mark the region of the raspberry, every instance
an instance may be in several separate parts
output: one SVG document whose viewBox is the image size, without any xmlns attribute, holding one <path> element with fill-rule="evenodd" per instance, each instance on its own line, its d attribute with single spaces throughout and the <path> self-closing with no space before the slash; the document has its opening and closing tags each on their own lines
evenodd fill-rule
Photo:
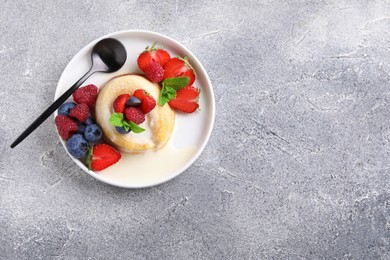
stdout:
<svg viewBox="0 0 390 260">
<path fill-rule="evenodd" d="M 143 123 L 145 120 L 145 116 L 140 109 L 133 107 L 129 107 L 124 111 L 126 119 L 133 122 L 138 125 L 139 124 Z"/>
<path fill-rule="evenodd" d="M 85 86 L 78 89 L 73 93 L 73 98 L 76 103 L 80 104 L 84 103 L 83 104 L 89 105 L 87 106 L 91 108 L 95 105 L 97 97 L 98 92 L 98 88 L 95 85 L 91 84 L 86 86 Z"/>
<path fill-rule="evenodd" d="M 149 65 L 144 72 L 145 72 L 146 77 L 151 81 L 154 82 L 158 82 L 162 81 L 164 74 L 164 70 L 162 66 L 158 63 L 154 61 L 152 61 Z"/>
<path fill-rule="evenodd" d="M 60 136 L 65 140 L 66 140 L 70 137 L 77 131 L 78 127 L 77 123 L 75 121 L 68 117 L 64 115 L 57 115 L 55 119 L 55 123 Z"/>
<path fill-rule="evenodd" d="M 89 109 L 88 105 L 81 103 L 83 104 L 78 104 L 77 106 L 70 110 L 69 115 L 74 118 L 78 119 L 80 122 L 84 122 L 88 119 Z"/>
</svg>

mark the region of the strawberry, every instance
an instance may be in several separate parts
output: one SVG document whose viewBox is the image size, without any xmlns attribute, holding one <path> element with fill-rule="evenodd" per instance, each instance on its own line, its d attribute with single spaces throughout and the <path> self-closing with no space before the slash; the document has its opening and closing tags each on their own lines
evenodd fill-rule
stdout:
<svg viewBox="0 0 390 260">
<path fill-rule="evenodd" d="M 164 74 L 164 70 L 162 66 L 158 63 L 153 60 L 153 61 L 150 62 L 149 65 L 144 72 L 147 78 L 148 79 L 153 82 L 158 82 L 162 81 Z"/>
<path fill-rule="evenodd" d="M 141 100 L 141 104 L 139 108 L 140 108 L 143 113 L 146 114 L 153 110 L 156 105 L 156 100 L 147 92 L 142 89 L 137 89 L 134 93 L 133 95 L 139 99 Z"/>
<path fill-rule="evenodd" d="M 145 48 L 145 49 L 140 55 L 137 60 L 138 65 L 140 69 L 144 72 L 145 72 L 151 62 L 154 61 L 161 65 L 163 67 L 170 59 L 171 58 L 169 54 L 166 50 L 160 49 L 159 49 L 155 47 L 156 43 L 152 43 L 154 44 L 150 48 L 149 46 Z"/>
<path fill-rule="evenodd" d="M 121 156 L 121 155 L 117 150 L 110 146 L 106 144 L 98 144 L 93 146 L 92 151 L 92 155 L 91 153 L 89 160 L 88 158 L 91 167 L 90 168 L 95 171 L 99 171 L 104 169 L 114 164 L 120 160 Z"/>
<path fill-rule="evenodd" d="M 128 121 L 131 121 L 138 125 L 139 124 L 143 123 L 145 120 L 145 116 L 140 109 L 133 107 L 128 107 L 130 108 L 126 108 L 124 112 L 125 116 Z"/>
<path fill-rule="evenodd" d="M 169 78 L 173 78 L 183 76 L 189 77 L 190 79 L 190 83 L 186 86 L 191 86 L 195 80 L 195 72 L 194 70 L 185 57 L 184 59 L 182 58 L 173 58 L 171 59 L 165 64 L 164 69 L 164 74 L 163 79 Z"/>
<path fill-rule="evenodd" d="M 192 86 L 187 86 L 182 89 L 176 92 L 176 98 L 169 101 L 168 104 L 169 104 L 171 108 L 187 113 L 191 113 L 195 111 L 199 106 L 198 102 L 199 94 L 199 89 Z"/>
<path fill-rule="evenodd" d="M 120 94 L 116 99 L 113 104 L 114 111 L 118 113 L 123 113 L 126 107 L 126 103 L 130 97 L 130 95 L 128 94 Z"/>
<path fill-rule="evenodd" d="M 77 131 L 78 127 L 77 123 L 72 119 L 64 115 L 57 115 L 55 119 L 55 123 L 60 136 L 65 140 L 66 140 L 70 137 Z"/>
<path fill-rule="evenodd" d="M 97 99 L 98 89 L 95 85 L 91 84 L 86 86 L 85 86 L 78 89 L 73 93 L 73 98 L 75 102 L 79 104 L 83 103 L 87 105 L 91 108 L 95 105 L 96 99 Z"/>
<path fill-rule="evenodd" d="M 81 122 L 85 122 L 88 118 L 89 112 L 89 106 L 83 103 L 81 104 L 77 104 L 74 108 L 70 110 L 69 115 L 72 117 L 77 119 Z"/>
</svg>

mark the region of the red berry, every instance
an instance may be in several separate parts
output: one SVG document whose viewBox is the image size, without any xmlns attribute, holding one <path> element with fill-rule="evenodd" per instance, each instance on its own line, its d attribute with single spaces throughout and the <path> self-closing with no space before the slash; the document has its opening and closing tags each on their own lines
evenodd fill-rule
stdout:
<svg viewBox="0 0 390 260">
<path fill-rule="evenodd" d="M 148 95 L 147 95 L 142 99 L 141 103 L 142 101 L 140 108 L 143 113 L 146 114 L 153 110 L 154 109 L 156 105 L 156 101 L 152 96 Z"/>
<path fill-rule="evenodd" d="M 171 58 L 164 67 L 164 74 L 163 79 L 170 78 L 178 77 L 182 77 L 185 76 L 190 78 L 189 84 L 186 86 L 191 86 L 195 80 L 195 72 L 193 68 L 191 66 L 186 59 L 178 58 Z"/>
<path fill-rule="evenodd" d="M 130 96 L 129 94 L 120 94 L 116 99 L 113 104 L 114 111 L 118 113 L 123 113 L 126 107 L 126 103 Z"/>
<path fill-rule="evenodd" d="M 133 107 L 128 107 L 130 108 L 126 108 L 124 112 L 125 116 L 125 118 L 129 121 L 131 121 L 138 125 L 139 124 L 143 123 L 145 120 L 145 116 L 140 109 Z"/>
<path fill-rule="evenodd" d="M 121 155 L 117 150 L 110 146 L 106 144 L 96 144 L 98 145 L 94 145 L 92 153 L 91 164 L 91 168 L 95 171 L 99 171 L 104 169 L 114 164 L 120 160 L 121 156 Z"/>
<path fill-rule="evenodd" d="M 89 106 L 83 103 L 81 104 L 77 104 L 74 108 L 70 110 L 69 115 L 72 117 L 77 119 L 81 122 L 85 122 L 88 118 L 89 112 Z"/>
<path fill-rule="evenodd" d="M 199 106 L 198 102 L 199 94 L 199 89 L 196 88 L 192 86 L 187 86 L 177 92 L 176 97 L 176 98 L 169 101 L 168 104 L 169 104 L 171 108 L 187 113 L 191 113 L 195 111 Z"/>
<path fill-rule="evenodd" d="M 170 60 L 170 56 L 168 52 L 165 50 L 156 48 L 155 46 L 155 42 L 150 48 L 149 46 L 145 48 L 144 52 L 141 53 L 137 60 L 137 63 L 140 69 L 144 72 L 148 68 L 150 63 L 153 61 L 157 62 L 159 64 L 164 67 L 165 64 Z"/>
<path fill-rule="evenodd" d="M 158 63 L 154 61 L 152 61 L 146 69 L 145 71 L 144 71 L 147 78 L 148 79 L 153 82 L 158 82 L 162 81 L 164 74 L 164 70 L 162 66 Z"/>
<path fill-rule="evenodd" d="M 91 108 L 95 105 L 97 97 L 98 92 L 98 88 L 95 85 L 91 84 L 86 86 L 85 86 L 78 89 L 73 93 L 73 98 L 75 102 L 79 104 L 83 103 L 87 105 Z"/>
<path fill-rule="evenodd" d="M 78 127 L 77 123 L 75 121 L 68 117 L 64 115 L 57 115 L 55 119 L 55 124 L 56 124 L 59 135 L 65 140 L 66 140 L 70 137 L 77 131 Z"/>
<path fill-rule="evenodd" d="M 143 113 L 146 114 L 153 110 L 156 105 L 156 100 L 148 93 L 142 89 L 137 89 L 134 93 L 133 95 L 139 99 L 141 100 L 141 104 L 139 108 L 140 108 Z"/>
</svg>

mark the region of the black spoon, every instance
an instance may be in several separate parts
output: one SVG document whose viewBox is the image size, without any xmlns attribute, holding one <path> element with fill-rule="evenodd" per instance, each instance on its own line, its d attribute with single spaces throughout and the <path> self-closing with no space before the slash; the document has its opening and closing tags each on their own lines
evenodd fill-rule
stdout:
<svg viewBox="0 0 390 260">
<path fill-rule="evenodd" d="M 109 73 L 114 72 L 120 69 L 124 64 L 126 60 L 127 56 L 125 48 L 122 43 L 115 39 L 111 38 L 107 38 L 100 41 L 95 44 L 92 50 L 91 57 L 92 63 L 91 67 L 87 73 L 82 77 L 38 117 L 17 139 L 12 143 L 10 147 L 13 148 L 21 142 L 41 124 L 62 104 L 66 101 L 79 86 L 89 77 L 96 72 L 100 72 Z"/>
</svg>

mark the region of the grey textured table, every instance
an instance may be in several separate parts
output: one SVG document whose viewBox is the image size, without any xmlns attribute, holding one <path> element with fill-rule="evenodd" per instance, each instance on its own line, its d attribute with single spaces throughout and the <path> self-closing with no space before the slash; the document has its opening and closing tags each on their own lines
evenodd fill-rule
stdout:
<svg viewBox="0 0 390 260">
<path fill-rule="evenodd" d="M 0 259 L 330 259 L 390 259 L 390 122 L 390 41 L 390 1 L 336 1 L 160 1 L 88 1 L 14 1 L 0 0 L 0 97 L 0 144 Z M 124 29 L 145 29 L 160 32 L 180 41 L 193 51 L 207 69 L 215 91 L 217 110 L 215 126 L 210 142 L 197 162 L 178 178 L 157 187 L 139 190 L 126 190 L 103 184 L 82 172 L 67 156 L 60 144 L 51 118 L 15 149 L 8 148 L 11 142 L 53 99 L 56 83 L 69 60 L 87 43 L 105 34 Z"/>
</svg>

